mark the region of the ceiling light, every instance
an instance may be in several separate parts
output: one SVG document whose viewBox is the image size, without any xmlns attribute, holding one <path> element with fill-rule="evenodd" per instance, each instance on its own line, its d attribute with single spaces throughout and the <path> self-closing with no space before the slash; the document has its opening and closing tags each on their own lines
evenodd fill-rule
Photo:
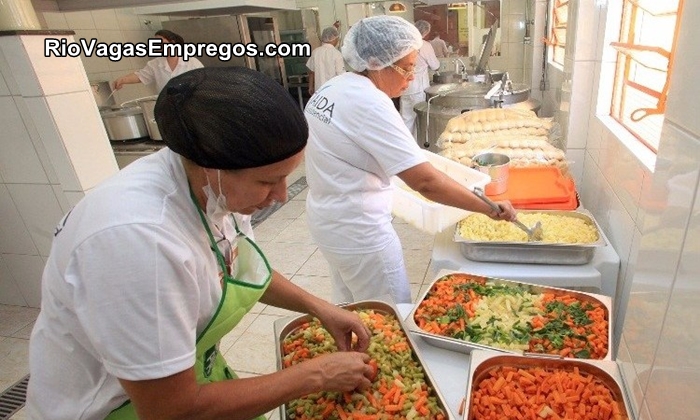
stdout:
<svg viewBox="0 0 700 420">
<path fill-rule="evenodd" d="M 451 3 L 448 5 L 448 9 L 466 9 L 467 4 L 465 3 L 467 2 L 459 2 L 455 3 Z"/>
<path fill-rule="evenodd" d="M 403 3 L 399 2 L 393 2 L 389 7 L 389 11 L 392 12 L 404 12 L 406 11 L 406 7 Z"/>
</svg>

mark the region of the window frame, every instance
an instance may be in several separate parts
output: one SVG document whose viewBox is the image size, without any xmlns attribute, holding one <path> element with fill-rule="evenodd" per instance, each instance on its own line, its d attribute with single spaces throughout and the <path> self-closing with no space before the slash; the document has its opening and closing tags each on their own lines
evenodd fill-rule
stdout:
<svg viewBox="0 0 700 420">
<path fill-rule="evenodd" d="M 667 96 L 670 85 L 670 77 L 680 30 L 680 16 L 682 12 L 684 0 L 679 0 L 677 11 L 654 14 L 643 6 L 644 0 L 623 0 L 619 40 L 610 44 L 617 52 L 617 57 L 609 115 L 637 140 L 654 154 L 658 153 L 658 146 L 665 113 Z M 654 45 L 645 45 L 634 41 L 641 36 L 637 26 L 638 20 L 646 18 L 658 18 L 675 16 L 674 30 L 670 50 Z M 658 73 L 657 81 L 665 79 L 660 89 L 655 89 L 641 83 L 635 77 L 638 69 Z M 658 31 L 656 25 L 646 25 L 646 31 Z M 658 63 L 666 63 L 664 70 Z M 655 106 L 647 104 L 656 100 Z M 644 132 L 654 134 L 653 138 Z"/>
</svg>

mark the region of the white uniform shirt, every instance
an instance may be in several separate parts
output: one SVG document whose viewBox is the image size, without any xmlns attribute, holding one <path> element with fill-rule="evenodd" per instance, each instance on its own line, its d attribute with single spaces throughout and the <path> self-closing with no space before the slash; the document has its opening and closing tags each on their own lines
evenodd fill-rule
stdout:
<svg viewBox="0 0 700 420">
<path fill-rule="evenodd" d="M 305 153 L 307 180 L 310 188 L 307 200 L 308 221 L 310 232 L 319 245 L 335 252 L 366 253 L 380 250 L 392 239 L 391 214 L 392 189 L 389 178 L 428 160 L 406 127 L 390 98 L 365 77 L 355 73 L 348 72 L 335 78 L 313 95 L 304 111 L 309 125 L 309 139 Z"/>
<path fill-rule="evenodd" d="M 314 91 L 317 91 L 324 83 L 332 78 L 345 72 L 344 61 L 341 53 L 332 44 L 324 43 L 321 46 L 313 50 L 311 55 L 306 64 L 307 68 L 314 72 Z"/>
<path fill-rule="evenodd" d="M 439 69 L 440 63 L 431 44 L 424 40 L 419 50 L 415 65 L 414 79 L 409 82 L 409 86 L 401 95 L 407 95 L 421 93 L 430 86 L 430 82 L 428 73 L 428 69 L 435 70 Z"/>
<path fill-rule="evenodd" d="M 158 94 L 171 78 L 179 75 L 191 70 L 203 67 L 202 63 L 196 58 L 192 57 L 185 61 L 179 58 L 175 69 L 171 70 L 166 57 L 158 57 L 148 62 L 144 68 L 135 72 L 141 82 L 146 85 L 154 83 Z"/>
<path fill-rule="evenodd" d="M 216 310 L 221 296 L 218 266 L 208 238 L 190 195 L 188 184 L 179 156 L 166 149 L 138 160 L 87 194 L 59 225 L 43 275 L 41 310 L 30 339 L 30 374 L 27 407 L 31 419 L 101 419 L 128 399 L 117 379 L 143 380 L 167 377 L 192 367 L 195 361 L 195 341 Z"/>
<path fill-rule="evenodd" d="M 446 43 L 443 39 L 437 37 L 430 41 L 436 55 L 436 57 L 441 58 L 447 57 L 449 53 Z"/>
</svg>

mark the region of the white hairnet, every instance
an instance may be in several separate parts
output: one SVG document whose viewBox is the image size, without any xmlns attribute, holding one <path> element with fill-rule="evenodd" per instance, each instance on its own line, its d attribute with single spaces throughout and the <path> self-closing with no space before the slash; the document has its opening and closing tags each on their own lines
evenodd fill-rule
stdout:
<svg viewBox="0 0 700 420">
<path fill-rule="evenodd" d="M 422 36 L 424 36 L 429 33 L 431 28 L 431 24 L 428 22 L 424 20 L 420 20 L 414 23 L 416 27 L 419 31 Z"/>
<path fill-rule="evenodd" d="M 326 27 L 322 32 L 321 41 L 325 43 L 329 43 L 338 38 L 339 36 L 338 30 L 334 27 Z"/>
<path fill-rule="evenodd" d="M 344 58 L 352 69 L 359 72 L 366 70 L 379 70 L 386 67 L 421 47 L 423 41 L 421 35 L 416 27 L 405 19 L 395 16 L 381 15 L 362 19 L 351 27 L 346 36 L 341 50 Z"/>
</svg>

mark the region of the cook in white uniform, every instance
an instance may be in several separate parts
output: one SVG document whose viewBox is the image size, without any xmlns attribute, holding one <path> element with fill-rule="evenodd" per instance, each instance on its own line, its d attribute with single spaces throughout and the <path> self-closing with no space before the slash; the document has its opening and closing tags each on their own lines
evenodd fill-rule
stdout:
<svg viewBox="0 0 700 420">
<path fill-rule="evenodd" d="M 309 70 L 309 94 L 313 94 L 316 91 L 327 81 L 336 76 L 345 72 L 344 62 L 342 55 L 337 48 L 339 40 L 339 34 L 337 28 L 332 26 L 323 30 L 321 39 L 323 43 L 320 47 L 314 49 L 306 65 Z"/>
<path fill-rule="evenodd" d="M 195 57 L 191 57 L 186 61 L 179 57 L 173 56 L 167 57 L 159 57 L 149 61 L 144 68 L 128 75 L 118 78 L 114 83 L 114 89 L 119 90 L 126 84 L 142 83 L 146 85 L 155 84 L 156 93 L 159 93 L 169 80 L 174 77 L 194 69 L 203 67 L 202 63 Z M 156 37 L 161 38 L 164 43 L 169 43 L 184 44 L 184 39 L 179 35 L 168 30 L 160 30 L 155 33 Z"/>
<path fill-rule="evenodd" d="M 249 239 L 231 216 L 233 212 L 247 214 L 286 198 L 286 178 L 301 161 L 308 134 L 302 111 L 286 90 L 272 79 L 259 72 L 240 67 L 197 69 L 172 79 L 157 101 L 155 112 L 167 148 L 140 159 L 90 191 L 59 223 L 43 276 L 41 310 L 30 337 L 30 375 L 27 408 L 30 419 L 190 419 L 257 418 L 291 399 L 322 390 L 349 391 L 370 386 L 371 369 L 367 353 L 369 334 L 358 315 L 310 295 L 273 270 L 256 244 Z M 271 374 L 238 379 L 219 351 L 218 341 L 233 328 L 257 301 L 299 312 L 311 312 L 325 324 L 342 350 L 350 350 L 353 333 L 358 340 L 356 349 L 319 357 Z M 226 356 L 242 360 L 260 355 L 246 352 Z"/>
<path fill-rule="evenodd" d="M 436 33 L 434 38 L 430 42 L 434 50 L 436 57 L 441 58 L 447 57 L 449 54 L 449 50 L 445 41 L 441 38 L 439 33 Z"/>
<path fill-rule="evenodd" d="M 411 296 L 400 242 L 392 226 L 390 177 L 396 175 L 412 188 L 431 200 L 464 209 L 485 213 L 497 219 L 514 219 L 515 213 L 510 203 L 501 202 L 502 213 L 496 214 L 476 196 L 430 164 L 404 124 L 390 98 L 400 96 L 412 78 L 418 51 L 422 42 L 421 35 L 413 25 L 402 18 L 393 16 L 378 16 L 363 19 L 351 27 L 343 43 L 342 52 L 346 62 L 356 71 L 343 74 L 329 81 L 312 96 L 304 111 L 309 125 L 309 141 L 306 151 L 306 170 L 309 189 L 307 200 L 307 221 L 312 236 L 330 265 L 332 281 L 332 299 L 337 302 L 371 299 L 388 294 L 398 303 L 411 302 Z"/>
<path fill-rule="evenodd" d="M 417 115 L 414 110 L 414 106 L 425 101 L 426 97 L 425 91 L 430 85 L 428 69 L 435 70 L 439 69 L 440 63 L 431 44 L 427 41 L 423 40 L 418 52 L 418 56 L 416 60 L 415 67 L 414 78 L 410 81 L 407 89 L 402 93 L 400 101 L 400 113 L 407 127 L 417 140 L 416 119 Z M 419 20 L 414 24 L 424 39 L 429 33 L 431 28 L 431 24 L 424 20 Z"/>
</svg>

